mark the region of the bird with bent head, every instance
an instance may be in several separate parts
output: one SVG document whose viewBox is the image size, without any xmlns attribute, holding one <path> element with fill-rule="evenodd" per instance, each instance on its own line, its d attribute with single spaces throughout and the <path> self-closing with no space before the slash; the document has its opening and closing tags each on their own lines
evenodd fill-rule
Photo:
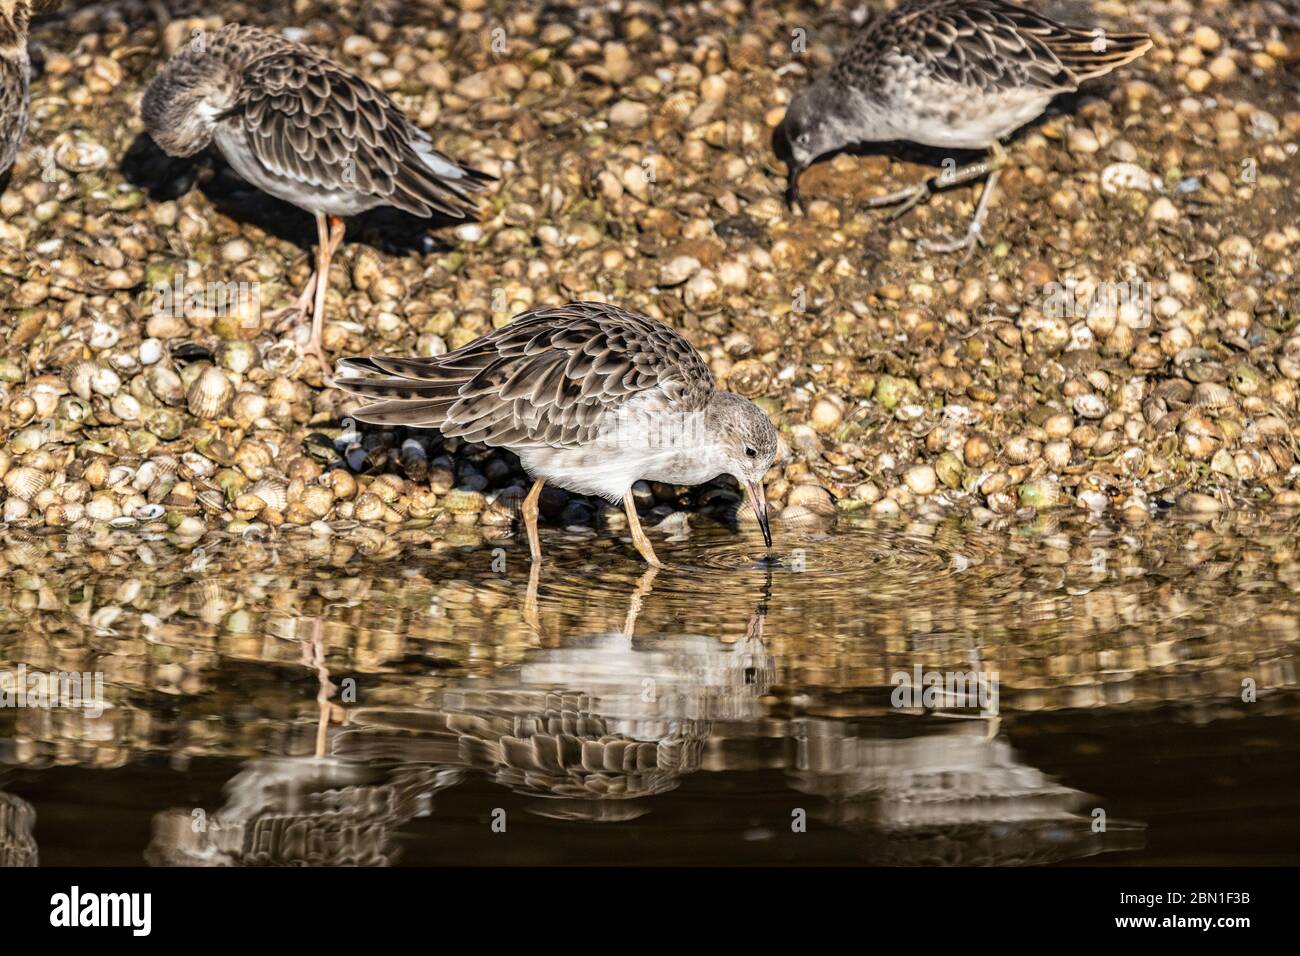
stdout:
<svg viewBox="0 0 1300 956">
<path fill-rule="evenodd" d="M 680 334 L 654 319 L 606 303 L 579 302 L 537 309 L 454 351 L 427 359 L 378 355 L 340 360 L 340 367 L 359 374 L 337 378 L 332 384 L 370 402 L 351 415 L 364 423 L 438 428 L 444 435 L 515 451 L 534 483 L 522 506 L 533 561 L 541 558 L 537 525 L 538 498 L 545 482 L 624 505 L 634 545 L 649 565 L 661 565 L 640 525 L 631 488 L 638 479 L 693 486 L 728 473 L 745 489 L 768 548 L 772 547 L 763 482 L 778 453 L 778 433 L 765 413 L 746 398 L 718 389 L 703 358 Z"/>
</svg>

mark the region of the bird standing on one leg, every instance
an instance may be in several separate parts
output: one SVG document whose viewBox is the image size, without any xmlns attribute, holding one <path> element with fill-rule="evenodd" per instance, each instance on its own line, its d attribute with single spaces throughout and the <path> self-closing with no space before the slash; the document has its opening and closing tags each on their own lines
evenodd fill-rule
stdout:
<svg viewBox="0 0 1300 956">
<path fill-rule="evenodd" d="M 778 433 L 764 412 L 742 396 L 719 390 L 699 353 L 678 333 L 649 317 L 604 303 L 579 302 L 536 309 L 452 352 L 429 358 L 370 357 L 342 359 L 340 367 L 363 375 L 336 379 L 333 384 L 359 397 L 376 400 L 351 414 L 356 420 L 378 424 L 437 428 L 445 435 L 515 451 L 534 483 L 522 509 L 533 561 L 541 560 L 537 523 L 539 494 L 547 481 L 574 492 L 597 495 L 624 506 L 634 544 L 649 565 L 661 564 L 639 523 L 631 488 L 638 479 L 692 486 L 729 473 L 745 488 L 769 549 L 771 544 L 762 479 L 776 458 Z"/>
<path fill-rule="evenodd" d="M 939 148 L 991 151 L 990 159 L 946 171 L 937 178 L 868 202 L 871 207 L 898 205 L 895 218 L 929 197 L 933 190 L 988 177 L 976 211 L 964 238 L 924 245 L 934 251 L 972 250 L 982 239 L 983 220 L 1005 158 L 1000 141 L 1041 114 L 1052 99 L 1139 57 L 1152 45 L 1148 35 L 1140 33 L 1107 34 L 1104 30 L 1067 27 L 1031 10 L 1000 0 L 909 0 L 895 10 L 874 15 L 828 73 L 793 98 L 775 138 L 789 169 L 787 198 L 792 207 L 799 202 L 798 178 L 818 156 L 861 142 L 908 141 Z"/>
<path fill-rule="evenodd" d="M 191 157 L 213 142 L 238 174 L 258 188 L 315 215 L 319 239 L 314 274 L 290 312 L 312 312 L 311 350 L 328 371 L 322 345 L 323 314 L 329 263 L 344 234 L 344 218 L 381 206 L 392 206 L 418 216 L 441 214 L 457 219 L 471 218 L 476 208 L 472 196 L 493 178 L 464 166 L 437 150 L 428 133 L 413 124 L 387 95 L 312 48 L 258 28 L 231 24 L 212 34 L 202 34 L 175 55 L 147 89 L 141 106 L 145 128 L 169 156 Z"/>
</svg>

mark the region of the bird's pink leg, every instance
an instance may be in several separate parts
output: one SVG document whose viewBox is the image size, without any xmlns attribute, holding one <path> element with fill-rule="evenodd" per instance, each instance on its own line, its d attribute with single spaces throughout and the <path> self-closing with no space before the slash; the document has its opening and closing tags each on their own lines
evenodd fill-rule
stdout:
<svg viewBox="0 0 1300 956">
<path fill-rule="evenodd" d="M 345 230 L 345 222 L 340 218 L 331 216 L 327 219 L 324 215 L 317 215 L 319 241 L 315 288 L 315 299 L 312 311 L 312 332 L 308 350 L 317 357 L 323 373 L 328 373 L 329 366 L 324 352 L 322 339 L 325 301 L 325 297 L 328 287 L 328 271 L 333 254 L 342 241 Z"/>
</svg>

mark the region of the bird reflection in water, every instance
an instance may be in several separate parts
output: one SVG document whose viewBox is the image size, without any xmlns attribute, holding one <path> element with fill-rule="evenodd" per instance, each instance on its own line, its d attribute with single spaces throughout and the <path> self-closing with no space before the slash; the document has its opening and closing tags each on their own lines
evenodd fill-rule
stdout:
<svg viewBox="0 0 1300 956">
<path fill-rule="evenodd" d="M 827 799 L 829 823 L 863 832 L 867 838 L 866 859 L 873 863 L 896 865 L 1019 865 L 1055 862 L 1144 847 L 1145 827 L 1140 823 L 1111 819 L 1098 828 L 1088 795 L 1060 784 L 1020 760 L 1010 743 L 996 732 L 997 716 L 958 721 L 944 718 L 890 716 L 870 721 L 802 719 L 795 729 L 793 766 L 788 772 L 793 789 Z M 913 735 L 897 736 L 897 720 L 907 720 Z"/>
<path fill-rule="evenodd" d="M 14 795 L 0 790 L 0 868 L 23 867 L 35 867 L 38 863 L 38 850 L 34 835 L 36 813 L 30 803 Z"/>
<path fill-rule="evenodd" d="M 521 663 L 483 679 L 468 678 L 432 691 L 423 706 L 339 708 L 325 658 L 323 619 L 312 620 L 302 662 L 317 674 L 319 714 L 314 756 L 253 759 L 226 785 L 227 803 L 210 818 L 179 807 L 156 815 L 147 861 L 162 865 L 386 865 L 395 859 L 392 833 L 412 818 L 431 814 L 434 795 L 474 770 L 520 794 L 537 798 L 528 809 L 549 818 L 612 821 L 633 819 L 648 811 L 646 798 L 674 789 L 683 775 L 698 771 L 713 720 L 753 720 L 761 716 L 760 698 L 769 689 L 775 667 L 761 640 L 766 598 L 756 606 L 744 636 L 729 644 L 706 636 L 636 638 L 636 620 L 651 591 L 657 568 L 648 568 L 632 591 L 622 631 L 569 640 L 558 646 L 530 649 Z M 525 615 L 540 631 L 535 573 L 524 597 Z"/>
</svg>

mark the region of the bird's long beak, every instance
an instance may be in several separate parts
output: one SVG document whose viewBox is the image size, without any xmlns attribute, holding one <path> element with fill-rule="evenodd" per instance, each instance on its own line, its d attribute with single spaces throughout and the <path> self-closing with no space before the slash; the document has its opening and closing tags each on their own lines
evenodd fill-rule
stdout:
<svg viewBox="0 0 1300 956">
<path fill-rule="evenodd" d="M 787 159 L 788 171 L 788 180 L 786 194 L 787 206 L 792 210 L 803 212 L 803 206 L 798 186 L 798 181 L 805 167 L 800 165 L 792 157 Z"/>
<path fill-rule="evenodd" d="M 764 488 L 761 482 L 748 482 L 747 487 L 751 506 L 756 516 L 763 534 L 766 547 L 770 550 L 772 546 L 772 542 Z"/>
</svg>

